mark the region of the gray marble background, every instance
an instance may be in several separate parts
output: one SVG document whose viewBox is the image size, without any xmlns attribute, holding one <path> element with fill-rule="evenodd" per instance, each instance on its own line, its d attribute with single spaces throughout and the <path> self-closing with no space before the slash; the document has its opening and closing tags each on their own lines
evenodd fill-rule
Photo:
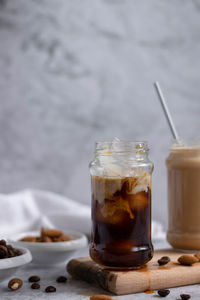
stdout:
<svg viewBox="0 0 200 300">
<path fill-rule="evenodd" d="M 86 203 L 90 203 L 90 187 L 88 164 L 92 158 L 94 141 L 98 139 L 111 139 L 115 136 L 124 139 L 148 140 L 151 148 L 150 156 L 155 164 L 153 180 L 153 217 L 166 225 L 167 219 L 166 204 L 166 176 L 165 159 L 167 155 L 171 136 L 153 88 L 152 81 L 159 80 L 166 95 L 178 132 L 185 137 L 199 136 L 200 114 L 200 2 L 196 0 L 79 0 L 1 0 L 0 7 L 0 193 L 7 193 L 26 188 L 47 189 Z"/>
</svg>

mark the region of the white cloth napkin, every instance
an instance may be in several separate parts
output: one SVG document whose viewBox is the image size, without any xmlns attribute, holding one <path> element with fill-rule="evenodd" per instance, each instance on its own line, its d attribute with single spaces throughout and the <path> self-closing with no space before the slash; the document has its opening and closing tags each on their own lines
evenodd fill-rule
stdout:
<svg viewBox="0 0 200 300">
<path fill-rule="evenodd" d="M 15 234 L 18 233 L 31 230 L 39 230 L 43 226 L 49 228 L 58 228 L 62 230 L 66 230 L 79 231 L 88 234 L 90 233 L 91 223 L 91 219 L 90 206 L 71 200 L 65 197 L 51 192 L 35 190 L 26 190 L 8 195 L 0 194 L 0 201 L 1 205 L 0 216 L 0 239 L 10 237 Z M 152 235 L 154 239 L 164 239 L 165 235 L 161 224 L 153 220 L 152 229 Z"/>
</svg>

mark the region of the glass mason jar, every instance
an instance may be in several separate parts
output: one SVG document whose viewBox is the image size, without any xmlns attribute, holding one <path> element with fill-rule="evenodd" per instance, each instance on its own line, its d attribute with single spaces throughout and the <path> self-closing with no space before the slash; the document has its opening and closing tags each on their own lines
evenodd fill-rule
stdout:
<svg viewBox="0 0 200 300">
<path fill-rule="evenodd" d="M 167 240 L 174 248 L 196 250 L 200 250 L 200 139 L 185 139 L 173 144 L 170 150 L 170 153 L 166 161 L 168 172 L 168 225 Z"/>
<path fill-rule="evenodd" d="M 148 148 L 146 142 L 117 141 L 110 142 L 97 142 L 96 144 L 94 160 L 90 164 L 92 199 L 92 225 L 90 251 L 91 258 L 98 264 L 114 268 L 140 268 L 152 258 L 153 252 L 153 247 L 151 241 L 151 177 L 153 169 L 153 164 L 148 158 Z"/>
</svg>

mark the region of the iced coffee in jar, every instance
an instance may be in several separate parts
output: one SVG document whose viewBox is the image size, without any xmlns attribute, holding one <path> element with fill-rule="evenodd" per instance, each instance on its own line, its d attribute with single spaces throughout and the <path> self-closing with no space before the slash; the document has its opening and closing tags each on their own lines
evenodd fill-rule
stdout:
<svg viewBox="0 0 200 300">
<path fill-rule="evenodd" d="M 115 140 L 112 142 L 96 142 L 95 156 L 90 165 L 92 196 L 92 228 L 90 250 L 90 256 L 98 264 L 114 268 L 139 268 L 146 264 L 152 257 L 153 253 L 153 249 L 151 241 L 151 177 L 153 169 L 153 164 L 148 158 L 148 147 L 146 142 L 126 142 Z"/>
<path fill-rule="evenodd" d="M 181 249 L 200 250 L 200 139 L 191 139 L 189 140 L 182 140 L 173 144 L 170 150 L 170 154 L 166 161 L 168 172 L 168 225 L 167 240 L 173 247 Z"/>
</svg>

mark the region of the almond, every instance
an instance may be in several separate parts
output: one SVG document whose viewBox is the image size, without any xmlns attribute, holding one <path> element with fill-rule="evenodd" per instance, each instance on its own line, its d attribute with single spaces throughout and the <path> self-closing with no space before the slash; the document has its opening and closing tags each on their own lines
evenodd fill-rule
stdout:
<svg viewBox="0 0 200 300">
<path fill-rule="evenodd" d="M 54 238 L 54 241 L 57 242 L 68 241 L 72 239 L 68 236 L 64 234 L 63 233 L 60 237 L 56 238 Z"/>
<path fill-rule="evenodd" d="M 36 237 L 32 236 L 26 236 L 21 239 L 20 240 L 20 241 L 29 242 L 36 242 Z"/>
<path fill-rule="evenodd" d="M 43 242 L 43 239 L 40 237 L 36 237 L 36 242 Z"/>
<path fill-rule="evenodd" d="M 196 253 L 194 255 L 198 260 L 199 262 L 200 260 L 200 252 Z"/>
<path fill-rule="evenodd" d="M 61 231 L 56 229 L 46 229 L 42 227 L 41 229 L 40 236 L 27 236 L 23 237 L 20 241 L 29 242 L 34 242 L 47 243 L 58 242 L 62 242 L 72 240 L 72 239 L 70 236 L 66 235 Z M 1 240 L 0 240 L 0 247 L 2 246 L 3 248 L 5 241 Z M 0 251 L 0 255 L 1 257 L 1 252 L 3 251 Z"/>
<path fill-rule="evenodd" d="M 55 238 L 54 237 L 56 238 L 61 236 L 62 234 L 62 232 L 58 230 L 54 229 L 46 229 L 42 228 L 41 231 L 41 235 L 43 236 L 47 236 L 51 238 Z"/>
<path fill-rule="evenodd" d="M 96 295 L 90 296 L 90 300 L 115 300 L 113 298 L 108 295 L 98 294 Z"/>
<path fill-rule="evenodd" d="M 52 242 L 52 239 L 51 238 L 47 236 L 43 236 L 43 237 L 42 241 L 47 243 Z"/>
<path fill-rule="evenodd" d="M 191 255 L 183 255 L 178 258 L 178 262 L 183 265 L 191 265 L 197 262 L 198 260 L 195 256 Z"/>
</svg>

